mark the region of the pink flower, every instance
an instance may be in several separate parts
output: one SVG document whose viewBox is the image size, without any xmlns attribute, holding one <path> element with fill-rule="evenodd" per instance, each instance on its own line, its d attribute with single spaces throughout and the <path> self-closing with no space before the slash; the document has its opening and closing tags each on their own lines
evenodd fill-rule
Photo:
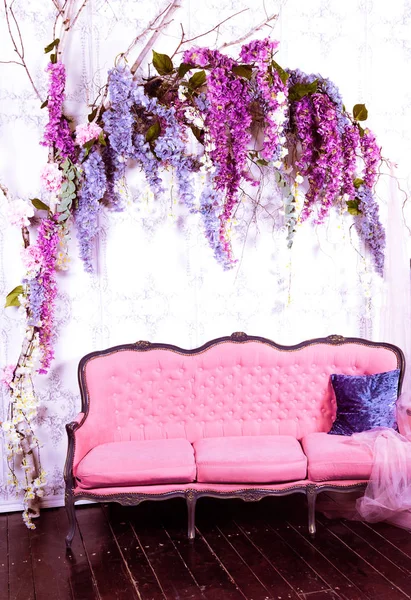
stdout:
<svg viewBox="0 0 411 600">
<path fill-rule="evenodd" d="M 76 145 L 82 146 L 86 143 L 92 140 L 97 139 L 102 131 L 102 128 L 92 121 L 91 123 L 85 123 L 81 124 L 76 127 Z"/>
<path fill-rule="evenodd" d="M 13 377 L 16 366 L 14 365 L 8 365 L 4 367 L 3 368 L 1 372 L 0 381 L 5 387 L 10 387 Z"/>
<path fill-rule="evenodd" d="M 26 227 L 30 225 L 29 219 L 34 216 L 34 210 L 32 205 L 21 199 L 17 199 L 10 203 L 9 204 L 7 212 L 8 212 L 8 217 L 11 224 L 20 227 Z"/>
<path fill-rule="evenodd" d="M 48 163 L 43 169 L 40 176 L 43 186 L 49 191 L 55 194 L 58 194 L 63 180 L 63 174 L 56 163 Z"/>
<path fill-rule="evenodd" d="M 43 263 L 43 259 L 42 254 L 38 246 L 31 245 L 26 248 L 21 248 L 21 255 L 22 261 L 26 270 L 31 277 L 28 278 L 33 278 L 40 269 Z"/>
</svg>

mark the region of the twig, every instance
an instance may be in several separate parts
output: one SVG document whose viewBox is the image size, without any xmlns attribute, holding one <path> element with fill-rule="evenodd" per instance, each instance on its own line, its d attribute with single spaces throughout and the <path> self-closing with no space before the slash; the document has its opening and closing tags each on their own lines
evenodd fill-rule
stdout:
<svg viewBox="0 0 411 600">
<path fill-rule="evenodd" d="M 181 7 L 180 0 L 173 0 L 166 11 L 164 12 L 163 17 L 159 25 L 155 29 L 153 34 L 150 38 L 137 58 L 131 68 L 131 73 L 135 75 L 135 73 L 158 38 L 162 30 L 171 22 L 171 18 L 174 13 Z"/>
<path fill-rule="evenodd" d="M 180 47 L 184 44 L 190 43 L 215 31 L 222 25 L 233 18 L 249 10 L 249 8 L 246 8 L 228 17 L 206 32 L 198 35 L 190 39 L 184 40 L 184 31 L 182 27 L 182 37 L 180 42 L 172 56 L 175 56 L 179 51 Z"/>
<path fill-rule="evenodd" d="M 9 34 L 11 40 L 14 47 L 14 50 L 18 56 L 21 62 L 15 61 L 4 61 L 3 64 L 8 63 L 14 63 L 18 64 L 24 68 L 34 91 L 41 102 L 42 100 L 41 96 L 33 80 L 29 70 L 26 63 L 24 55 L 24 46 L 20 29 L 18 22 L 14 14 L 12 7 L 13 1 L 8 7 L 7 0 L 4 0 L 4 4 L 6 21 Z M 20 45 L 20 49 L 18 48 L 15 37 L 11 29 L 10 14 L 14 22 L 18 34 Z"/>
<path fill-rule="evenodd" d="M 152 31 L 154 26 L 159 19 L 168 11 L 172 4 L 168 4 L 164 10 L 163 10 L 154 17 L 143 31 L 134 39 L 125 52 L 120 54 L 120 58 L 126 59 L 130 52 L 145 35 L 150 31 Z"/>
<path fill-rule="evenodd" d="M 265 20 L 256 26 L 250 29 L 246 34 L 239 38 L 235 40 L 228 42 L 224 43 L 219 49 L 220 50 L 243 42 L 255 33 L 259 31 L 271 21 L 278 18 L 278 14 L 273 14 Z"/>
</svg>

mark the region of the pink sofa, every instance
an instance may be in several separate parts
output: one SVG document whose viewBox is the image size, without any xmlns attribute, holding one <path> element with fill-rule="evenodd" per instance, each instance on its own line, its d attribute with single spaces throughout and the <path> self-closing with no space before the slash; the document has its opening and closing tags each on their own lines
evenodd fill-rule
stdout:
<svg viewBox="0 0 411 600">
<path fill-rule="evenodd" d="M 368 450 L 348 444 L 345 436 L 327 435 L 336 414 L 335 398 L 330 381 L 330 373 L 368 374 L 401 369 L 400 389 L 404 370 L 404 356 L 400 349 L 393 345 L 337 336 L 306 341 L 294 346 L 282 346 L 264 338 L 235 333 L 230 336 L 213 340 L 194 350 L 185 350 L 172 345 L 144 342 L 119 346 L 88 354 L 79 363 L 79 382 L 82 399 L 82 411 L 73 422 L 66 426 L 69 442 L 65 468 L 66 504 L 70 527 L 65 543 L 70 547 L 75 531 L 75 501 L 82 499 L 135 505 L 142 501 L 184 497 L 188 506 L 188 536 L 193 539 L 195 532 L 195 505 L 198 498 L 208 496 L 254 501 L 270 495 L 285 495 L 297 492 L 307 495 L 310 533 L 315 534 L 315 500 L 319 492 L 327 490 L 351 491 L 365 486 L 370 474 L 372 458 Z"/>
</svg>

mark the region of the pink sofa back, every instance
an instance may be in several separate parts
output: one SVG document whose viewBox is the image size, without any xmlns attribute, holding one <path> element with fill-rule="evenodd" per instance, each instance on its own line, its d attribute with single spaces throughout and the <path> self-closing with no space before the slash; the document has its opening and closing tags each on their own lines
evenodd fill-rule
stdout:
<svg viewBox="0 0 411 600">
<path fill-rule="evenodd" d="M 198 350 L 190 351 L 153 344 L 144 349 L 131 346 L 118 347 L 84 357 L 80 364 L 79 375 L 83 398 L 83 410 L 88 412 L 88 417 L 76 435 L 88 440 L 90 448 L 97 444 L 112 441 L 187 437 L 191 442 L 202 437 L 222 436 L 287 434 L 300 438 L 313 431 L 329 431 L 336 412 L 335 400 L 330 381 L 330 373 L 342 373 L 352 375 L 377 373 L 401 367 L 401 353 L 393 347 L 368 343 L 362 340 L 333 343 L 322 340 L 313 340 L 294 347 L 279 346 L 263 338 L 244 337 L 242 342 L 227 337 L 211 342 Z"/>
</svg>

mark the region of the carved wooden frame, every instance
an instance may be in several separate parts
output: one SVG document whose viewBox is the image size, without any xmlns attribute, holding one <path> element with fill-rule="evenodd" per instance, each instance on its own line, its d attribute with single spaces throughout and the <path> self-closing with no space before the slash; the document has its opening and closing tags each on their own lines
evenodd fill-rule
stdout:
<svg viewBox="0 0 411 600">
<path fill-rule="evenodd" d="M 75 447 L 75 432 L 86 420 L 89 410 L 89 397 L 85 377 L 85 367 L 88 361 L 98 357 L 124 350 L 143 352 L 159 349 L 165 349 L 184 355 L 201 354 L 213 346 L 228 342 L 239 344 L 253 342 L 263 343 L 282 351 L 292 352 L 311 345 L 324 344 L 335 345 L 358 344 L 370 347 L 381 347 L 391 350 L 396 356 L 400 375 L 398 389 L 400 395 L 404 375 L 405 358 L 401 349 L 392 344 L 375 342 L 359 338 L 336 335 L 308 340 L 292 346 L 283 346 L 261 336 L 250 336 L 242 332 L 235 332 L 230 336 L 221 337 L 210 341 L 198 348 L 190 350 L 167 344 L 139 341 L 133 344 L 120 345 L 103 350 L 89 353 L 80 360 L 78 371 L 78 378 L 84 416 L 81 422 L 73 422 L 66 425 L 68 440 L 68 448 L 64 471 L 65 489 L 65 504 L 69 521 L 69 529 L 66 539 L 66 547 L 70 548 L 76 529 L 75 502 L 81 499 L 87 499 L 102 502 L 113 501 L 125 505 L 137 505 L 144 500 L 160 500 L 178 497 L 185 498 L 188 510 L 188 537 L 192 540 L 195 536 L 195 508 L 198 498 L 207 496 L 224 499 L 240 498 L 245 501 L 258 501 L 267 496 L 283 496 L 301 492 L 307 496 L 308 506 L 308 526 L 310 534 L 314 535 L 316 530 L 315 521 L 315 505 L 318 494 L 324 491 L 337 491 L 345 493 L 366 488 L 366 483 L 362 482 L 346 485 L 330 485 L 325 483 L 298 485 L 275 490 L 262 488 L 242 489 L 227 492 L 219 491 L 191 489 L 155 494 L 124 493 L 117 494 L 97 495 L 85 490 L 80 493 L 74 493 L 75 485 L 73 466 Z"/>
</svg>

